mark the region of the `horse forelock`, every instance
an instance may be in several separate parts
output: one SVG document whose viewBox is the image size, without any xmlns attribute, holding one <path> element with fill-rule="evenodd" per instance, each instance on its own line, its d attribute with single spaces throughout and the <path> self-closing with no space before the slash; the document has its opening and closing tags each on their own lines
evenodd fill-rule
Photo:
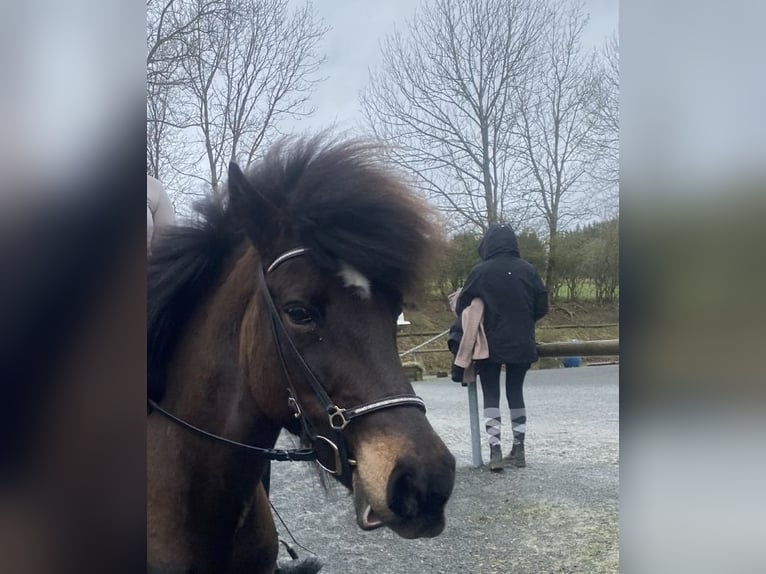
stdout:
<svg viewBox="0 0 766 574">
<path fill-rule="evenodd" d="M 338 143 L 320 136 L 295 142 L 286 140 L 274 147 L 262 161 L 248 170 L 247 177 L 251 187 L 278 209 L 281 221 L 290 228 L 288 234 L 302 246 L 310 249 L 308 255 L 321 267 L 337 273 L 349 266 L 368 280 L 372 288 L 402 294 L 409 292 L 417 283 L 426 267 L 436 234 L 431 219 L 432 213 L 397 174 L 385 167 L 380 147 L 361 140 Z"/>
</svg>

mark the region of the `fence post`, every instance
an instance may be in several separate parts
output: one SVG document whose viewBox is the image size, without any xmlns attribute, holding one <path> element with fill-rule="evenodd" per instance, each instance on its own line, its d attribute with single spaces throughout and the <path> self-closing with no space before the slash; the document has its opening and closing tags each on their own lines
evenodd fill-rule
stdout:
<svg viewBox="0 0 766 574">
<path fill-rule="evenodd" d="M 468 384 L 468 400 L 471 438 L 472 452 L 472 463 L 475 468 L 481 467 L 483 464 L 481 452 L 481 445 L 478 409 L 477 386 L 476 380 Z"/>
</svg>

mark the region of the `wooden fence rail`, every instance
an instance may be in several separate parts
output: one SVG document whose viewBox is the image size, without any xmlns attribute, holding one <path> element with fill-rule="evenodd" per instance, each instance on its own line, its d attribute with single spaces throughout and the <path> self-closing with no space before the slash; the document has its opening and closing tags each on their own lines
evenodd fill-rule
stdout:
<svg viewBox="0 0 766 574">
<path fill-rule="evenodd" d="M 586 356 L 619 355 L 619 339 L 613 339 L 611 340 L 578 341 L 547 343 L 540 343 L 537 345 L 538 355 L 545 357 L 576 356 Z"/>
<path fill-rule="evenodd" d="M 583 341 L 546 343 L 538 343 L 537 346 L 538 355 L 542 357 L 585 356 L 606 356 L 619 355 L 619 339 L 613 339 L 611 340 Z M 411 354 L 417 354 L 415 355 L 450 352 L 447 348 L 433 349 L 422 349 L 421 347 L 436 341 L 439 337 L 437 337 L 401 354 L 402 357 Z"/>
<path fill-rule="evenodd" d="M 535 328 L 541 330 L 570 329 L 589 328 L 607 328 L 618 327 L 620 323 L 598 323 L 596 324 L 577 324 L 555 325 L 539 325 Z M 417 337 L 429 337 L 438 335 L 442 333 L 441 331 L 426 331 L 424 332 L 402 333 L 398 333 L 398 338 Z"/>
</svg>

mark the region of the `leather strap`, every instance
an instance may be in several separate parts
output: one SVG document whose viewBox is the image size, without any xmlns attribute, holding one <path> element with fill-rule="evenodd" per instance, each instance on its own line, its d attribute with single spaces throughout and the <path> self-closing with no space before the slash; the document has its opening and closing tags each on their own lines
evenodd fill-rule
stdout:
<svg viewBox="0 0 766 574">
<path fill-rule="evenodd" d="M 277 449 L 270 449 L 247 444 L 229 439 L 204 430 L 167 411 L 158 405 L 155 401 L 148 399 L 149 405 L 158 412 L 167 418 L 189 430 L 201 435 L 229 445 L 246 449 L 250 451 L 255 455 L 277 461 L 313 461 L 317 459 L 316 452 L 312 449 L 293 449 L 289 450 Z"/>
</svg>

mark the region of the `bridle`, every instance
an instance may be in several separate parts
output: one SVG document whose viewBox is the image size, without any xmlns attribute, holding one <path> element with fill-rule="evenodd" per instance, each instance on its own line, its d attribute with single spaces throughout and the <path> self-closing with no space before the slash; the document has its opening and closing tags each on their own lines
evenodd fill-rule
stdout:
<svg viewBox="0 0 766 574">
<path fill-rule="evenodd" d="M 169 419 L 187 429 L 212 439 L 231 445 L 246 449 L 255 455 L 277 461 L 316 461 L 321 468 L 338 477 L 350 477 L 352 467 L 357 462 L 349 457 L 343 431 L 353 419 L 384 409 L 405 406 L 415 406 L 426 412 L 425 402 L 415 395 L 398 395 L 386 397 L 350 408 L 342 408 L 333 402 L 297 347 L 283 322 L 267 284 L 263 268 L 258 264 L 256 272 L 256 282 L 268 306 L 273 339 L 282 368 L 288 383 L 288 404 L 295 418 L 301 422 L 303 431 L 310 444 L 310 448 L 284 450 L 264 448 L 238 442 L 204 430 L 165 410 L 149 398 L 149 406 Z M 314 395 L 321 405 L 333 434 L 332 439 L 316 433 L 304 413 L 299 396 L 289 372 L 282 341 L 286 342 L 287 348 L 292 352 Z M 267 274 L 272 272 L 285 262 L 308 252 L 309 248 L 299 247 L 282 254 L 273 261 L 266 270 Z M 320 458 L 318 450 L 328 449 L 332 456 L 332 467 Z"/>
</svg>

